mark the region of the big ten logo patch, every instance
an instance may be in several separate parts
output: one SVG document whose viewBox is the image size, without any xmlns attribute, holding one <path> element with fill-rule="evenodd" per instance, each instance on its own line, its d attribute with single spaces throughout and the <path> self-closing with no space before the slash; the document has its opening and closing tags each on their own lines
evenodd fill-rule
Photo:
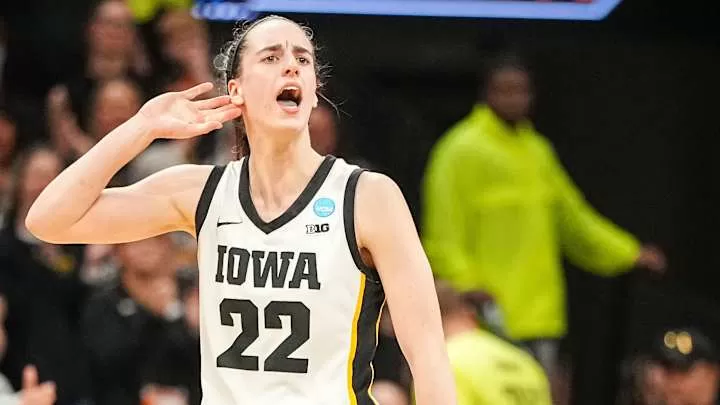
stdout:
<svg viewBox="0 0 720 405">
<path fill-rule="evenodd" d="M 325 223 L 326 224 L 310 224 L 306 225 L 306 233 L 309 234 L 324 233 L 329 231 L 329 224 Z"/>
</svg>

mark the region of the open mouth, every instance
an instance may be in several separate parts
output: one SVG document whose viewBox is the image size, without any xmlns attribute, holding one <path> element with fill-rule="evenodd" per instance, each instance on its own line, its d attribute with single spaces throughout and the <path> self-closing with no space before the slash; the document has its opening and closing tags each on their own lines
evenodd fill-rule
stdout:
<svg viewBox="0 0 720 405">
<path fill-rule="evenodd" d="M 301 102 L 302 98 L 301 92 L 300 88 L 294 86 L 290 86 L 282 89 L 280 93 L 277 97 L 277 101 L 281 106 L 286 107 L 293 108 L 297 108 Z"/>
</svg>

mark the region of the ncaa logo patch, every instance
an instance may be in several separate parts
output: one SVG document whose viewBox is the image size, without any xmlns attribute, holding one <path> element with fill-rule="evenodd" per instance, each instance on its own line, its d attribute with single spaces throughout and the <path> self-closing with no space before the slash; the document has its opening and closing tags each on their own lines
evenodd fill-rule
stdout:
<svg viewBox="0 0 720 405">
<path fill-rule="evenodd" d="M 327 217 L 333 214 L 335 210 L 335 204 L 333 200 L 328 198 L 321 198 L 316 200 L 313 206 L 314 211 L 317 216 L 322 217 Z"/>
</svg>

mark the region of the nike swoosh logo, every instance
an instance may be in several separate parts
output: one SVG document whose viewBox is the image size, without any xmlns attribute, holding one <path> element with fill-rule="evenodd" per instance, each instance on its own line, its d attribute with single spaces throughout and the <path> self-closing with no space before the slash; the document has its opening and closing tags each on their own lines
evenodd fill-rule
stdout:
<svg viewBox="0 0 720 405">
<path fill-rule="evenodd" d="M 236 222 L 219 222 L 217 223 L 217 227 L 219 227 L 227 225 L 241 224 L 242 222 L 243 221 L 238 221 Z"/>
</svg>

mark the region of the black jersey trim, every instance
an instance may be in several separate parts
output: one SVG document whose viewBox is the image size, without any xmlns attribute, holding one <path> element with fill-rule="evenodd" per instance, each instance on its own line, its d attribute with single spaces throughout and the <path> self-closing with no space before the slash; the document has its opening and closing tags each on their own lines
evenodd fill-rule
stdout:
<svg viewBox="0 0 720 405">
<path fill-rule="evenodd" d="M 255 226 L 267 234 L 271 233 L 286 224 L 300 214 L 313 198 L 320 188 L 329 174 L 336 159 L 334 156 L 328 155 L 324 159 L 307 185 L 290 207 L 278 217 L 269 222 L 263 221 L 258 214 L 250 195 L 249 178 L 249 156 L 243 160 L 240 176 L 239 185 L 239 197 L 241 205 L 247 216 Z"/>
<path fill-rule="evenodd" d="M 343 212 L 345 232 L 347 243 L 352 257 L 359 270 L 366 275 L 369 280 L 375 283 L 379 283 L 380 279 L 377 270 L 366 265 L 362 259 L 357 242 L 355 224 L 355 205 L 357 185 L 361 174 L 366 170 L 358 167 L 350 175 L 345 189 L 343 207 Z"/>
<path fill-rule="evenodd" d="M 212 199 L 226 166 L 214 166 L 209 175 L 203 188 L 195 213 L 195 227 L 196 237 L 199 237 L 202 226 L 207 216 Z"/>
<path fill-rule="evenodd" d="M 378 344 L 378 330 L 380 317 L 385 300 L 385 295 L 381 284 L 365 282 L 360 310 L 355 328 L 356 339 L 355 354 L 352 366 L 352 386 L 358 405 L 377 405 L 371 396 L 370 390 L 374 379 L 374 370 L 372 364 Z"/>
</svg>

